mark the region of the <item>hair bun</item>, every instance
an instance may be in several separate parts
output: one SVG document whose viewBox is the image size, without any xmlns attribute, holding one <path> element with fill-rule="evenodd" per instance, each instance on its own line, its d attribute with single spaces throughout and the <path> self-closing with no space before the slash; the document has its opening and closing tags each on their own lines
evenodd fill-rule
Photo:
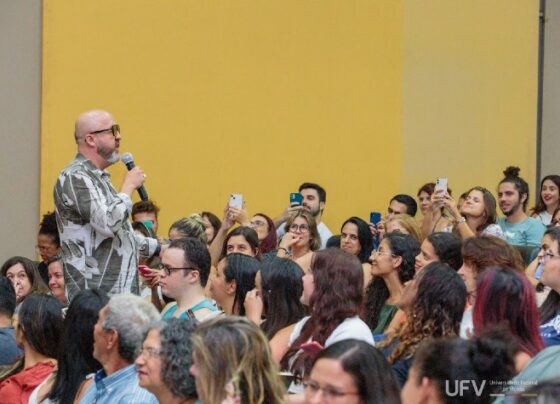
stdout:
<svg viewBox="0 0 560 404">
<path fill-rule="evenodd" d="M 519 177 L 520 169 L 519 167 L 512 166 L 508 166 L 503 172 L 506 178 L 515 178 Z"/>
</svg>

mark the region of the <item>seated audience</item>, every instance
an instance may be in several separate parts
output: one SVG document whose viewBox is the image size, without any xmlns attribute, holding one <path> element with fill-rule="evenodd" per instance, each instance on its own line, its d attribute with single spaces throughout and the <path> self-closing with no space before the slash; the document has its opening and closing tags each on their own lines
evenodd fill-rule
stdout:
<svg viewBox="0 0 560 404">
<path fill-rule="evenodd" d="M 498 189 L 499 205 L 505 217 L 498 219 L 498 223 L 502 230 L 505 236 L 505 240 L 509 243 L 516 246 L 538 246 L 544 234 L 546 228 L 542 222 L 534 218 L 528 217 L 525 211 L 529 196 L 529 187 L 526 181 L 519 176 L 519 167 L 508 167 L 504 172 L 505 177 L 499 184 Z"/>
<path fill-rule="evenodd" d="M 359 340 L 348 339 L 333 344 L 321 352 L 315 360 L 308 379 L 304 382 L 305 390 L 305 402 L 310 404 L 332 402 L 343 402 L 347 404 L 373 403 L 400 404 L 399 391 L 386 359 L 378 350 L 369 344 Z"/>
<path fill-rule="evenodd" d="M 102 369 L 96 372 L 94 377 L 88 379 L 82 387 L 76 400 L 83 404 L 97 403 L 157 403 L 157 399 L 150 393 L 139 386 L 137 370 L 134 363 L 150 323 L 160 319 L 159 314 L 152 304 L 135 295 L 122 294 L 112 296 L 106 306 L 101 309 L 93 334 L 93 357 L 102 364 Z"/>
<path fill-rule="evenodd" d="M 371 265 L 369 261 L 373 247 L 373 238 L 368 223 L 357 217 L 351 217 L 344 222 L 341 228 L 340 243 L 340 248 L 344 251 L 353 255 L 357 256 L 361 263 L 364 273 L 364 285 L 367 285 L 371 279 Z"/>
<path fill-rule="evenodd" d="M 44 283 L 48 285 L 48 276 L 47 267 L 48 263 L 52 257 L 60 253 L 60 240 L 56 220 L 55 212 L 49 212 L 44 215 L 40 224 L 37 240 L 37 247 L 36 245 L 37 252 L 41 257 L 41 262 L 38 262 L 37 269 Z"/>
<path fill-rule="evenodd" d="M 188 372 L 192 365 L 192 348 L 191 339 L 195 322 L 191 320 L 173 318 L 166 321 L 159 322 L 150 326 L 149 330 L 144 339 L 140 353 L 135 362 L 138 369 L 139 386 L 151 392 L 157 399 L 159 403 L 174 404 L 193 403 L 197 402 L 197 395 L 194 377 Z"/>
<path fill-rule="evenodd" d="M 303 287 L 302 302 L 309 307 L 310 315 L 305 317 L 297 323 L 290 337 L 289 344 L 290 348 L 282 360 L 282 368 L 288 370 L 297 377 L 290 389 L 293 393 L 303 393 L 303 387 L 300 382 L 303 378 L 308 376 L 316 352 L 304 349 L 307 344 L 325 348 L 339 341 L 350 338 L 362 340 L 372 345 L 374 344 L 371 332 L 367 325 L 360 319 L 359 315 L 363 306 L 363 273 L 360 262 L 356 257 L 338 249 L 330 248 L 315 253 L 312 261 L 310 270 L 303 276 Z"/>
<path fill-rule="evenodd" d="M 14 256 L 5 261 L 0 270 L 1 275 L 7 277 L 12 283 L 15 289 L 17 302 L 16 313 L 18 312 L 19 306 L 27 296 L 35 292 L 42 293 L 48 293 L 49 290 L 47 286 L 43 281 L 36 267 L 35 263 L 27 258 L 18 256 Z"/>
<path fill-rule="evenodd" d="M 560 227 L 551 227 L 545 234 L 539 254 L 539 260 L 543 266 L 542 275 L 540 279 L 543 285 L 550 287 L 550 292 L 539 309 L 540 319 L 540 334 L 544 342 L 545 346 L 560 345 L 560 245 Z"/>
<path fill-rule="evenodd" d="M 22 355 L 22 351 L 17 346 L 15 338 L 15 331 L 13 327 L 12 319 L 16 305 L 16 295 L 12 284 L 6 277 L 0 277 L 0 362 L 0 366 L 8 365 L 14 362 Z"/>
<path fill-rule="evenodd" d="M 396 379 L 400 386 L 404 385 L 413 359 L 420 342 L 431 337 L 453 337 L 459 334 L 461 320 L 467 296 L 466 287 L 457 272 L 447 265 L 436 261 L 427 265 L 411 282 L 398 303 L 405 313 L 408 321 L 394 334 L 389 335 L 387 340 L 383 341 L 379 346 L 386 347 L 386 352 Z"/>
<path fill-rule="evenodd" d="M 210 274 L 208 289 L 210 295 L 225 314 L 245 316 L 245 312 L 244 301 L 248 292 L 255 288 L 255 279 L 257 272 L 261 269 L 261 264 L 256 258 L 240 253 L 233 253 L 224 257 L 218 264 L 217 269 Z"/>
<path fill-rule="evenodd" d="M 475 334 L 479 333 L 489 326 L 504 323 L 508 325 L 509 330 L 518 342 L 518 349 L 515 359 L 517 373 L 521 371 L 526 365 L 544 346 L 542 339 L 539 333 L 539 319 L 534 288 L 524 274 L 515 269 L 506 267 L 494 267 L 485 270 L 479 277 L 476 292 L 476 299 L 473 310 L 473 321 Z"/>
<path fill-rule="evenodd" d="M 67 306 L 68 304 L 65 294 L 65 286 L 63 266 L 62 260 L 60 256 L 56 255 L 49 260 L 47 265 L 48 271 L 48 276 L 49 280 L 48 285 L 50 289 L 53 296 L 57 298 L 64 306 Z"/>
<path fill-rule="evenodd" d="M 300 209 L 290 216 L 285 223 L 285 233 L 280 242 L 278 248 L 277 256 L 283 258 L 288 258 L 294 260 L 306 272 L 308 271 L 314 251 L 318 251 L 321 246 L 321 239 L 319 235 L 314 217 L 304 209 Z"/>
<path fill-rule="evenodd" d="M 187 237 L 173 240 L 167 249 L 162 252 L 160 282 L 161 290 L 164 295 L 175 300 L 167 305 L 161 313 L 164 320 L 173 317 L 178 317 L 187 319 L 192 316 L 199 321 L 206 318 L 217 310 L 216 306 L 205 297 L 204 290 L 207 283 L 210 271 L 210 256 L 206 244 L 197 238 Z"/>
<path fill-rule="evenodd" d="M 490 404 L 495 398 L 495 394 L 500 393 L 502 388 L 513 375 L 515 371 L 512 353 L 507 340 L 501 335 L 483 335 L 472 340 L 465 340 L 457 338 L 445 338 L 431 339 L 422 344 L 418 349 L 406 383 L 401 393 L 402 403 L 411 404 L 431 403 L 438 404 L 469 404 L 473 403 Z M 469 388 L 459 391 L 461 384 L 469 380 Z"/>
<path fill-rule="evenodd" d="M 275 258 L 269 263 L 264 265 L 262 269 L 257 272 L 255 279 L 256 288 L 247 293 L 244 304 L 248 318 L 259 325 L 269 340 L 272 356 L 278 364 L 288 349 L 289 338 L 296 323 L 305 316 L 305 308 L 300 300 L 303 290 L 302 278 L 305 272 L 293 261 L 282 258 Z M 264 321 L 261 320 L 264 313 Z"/>
<path fill-rule="evenodd" d="M 381 242 L 379 249 L 372 252 L 372 273 L 373 277 L 366 289 L 364 319 L 375 335 L 383 334 L 390 324 L 397 310 L 396 304 L 404 289 L 404 284 L 412 279 L 415 273 L 414 266 L 415 258 L 420 251 L 419 242 L 411 236 L 397 233 L 388 233 Z"/>
<path fill-rule="evenodd" d="M 448 265 L 456 271 L 460 269 L 463 264 L 463 261 L 461 253 L 461 239 L 453 233 L 437 232 L 433 232 L 422 242 L 420 252 L 415 258 L 415 271 L 418 272 L 422 270 L 426 265 L 432 262 L 441 262 Z"/>
<path fill-rule="evenodd" d="M 560 175 L 547 175 L 541 181 L 539 193 L 539 197 L 535 206 L 531 210 L 531 217 L 538 219 L 546 226 L 550 224 L 553 218 L 553 215 L 558 208 L 560 208 L 560 196 L 559 192 L 560 188 Z"/>
<path fill-rule="evenodd" d="M 267 339 L 255 324 L 245 318 L 233 316 L 225 316 L 206 321 L 197 326 L 192 336 L 193 362 L 191 373 L 195 378 L 198 397 L 202 403 L 240 403 L 255 404 L 259 403 L 278 404 L 285 402 L 285 390 L 276 365 L 271 357 Z"/>
<path fill-rule="evenodd" d="M 81 290 L 74 298 L 69 307 L 63 322 L 60 343 L 60 348 L 57 358 L 57 367 L 45 381 L 34 390 L 28 404 L 43 403 L 72 403 L 81 384 L 86 376 L 101 369 L 101 365 L 93 356 L 93 331 L 99 315 L 99 311 L 108 303 L 109 299 L 105 292 L 97 289 Z"/>
<path fill-rule="evenodd" d="M 18 345 L 22 347 L 24 352 L 23 358 L 19 365 L 12 368 L 12 373 L 7 375 L 0 384 L 0 398 L 3 403 L 27 403 L 31 394 L 35 388 L 45 380 L 54 369 L 59 350 L 59 339 L 63 322 L 62 311 L 63 307 L 54 297 L 44 294 L 32 294 L 25 299 L 21 305 L 16 332 L 16 338 Z"/>
<path fill-rule="evenodd" d="M 211 244 L 215 236 L 218 232 L 222 224 L 220 220 L 216 215 L 208 211 L 204 211 L 200 213 L 203 220 L 207 237 L 207 242 L 209 246 Z"/>
</svg>

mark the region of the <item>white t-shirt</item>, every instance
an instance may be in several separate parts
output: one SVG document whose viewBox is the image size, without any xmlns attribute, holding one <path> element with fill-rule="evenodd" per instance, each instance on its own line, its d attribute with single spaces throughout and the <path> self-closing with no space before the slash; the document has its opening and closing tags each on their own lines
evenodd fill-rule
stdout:
<svg viewBox="0 0 560 404">
<path fill-rule="evenodd" d="M 321 239 L 321 249 L 322 249 L 326 248 L 326 244 L 329 239 L 333 234 L 324 223 L 325 222 L 322 222 L 317 225 L 317 229 Z M 285 223 L 284 221 L 277 229 L 277 237 L 280 239 L 285 233 Z"/>
</svg>

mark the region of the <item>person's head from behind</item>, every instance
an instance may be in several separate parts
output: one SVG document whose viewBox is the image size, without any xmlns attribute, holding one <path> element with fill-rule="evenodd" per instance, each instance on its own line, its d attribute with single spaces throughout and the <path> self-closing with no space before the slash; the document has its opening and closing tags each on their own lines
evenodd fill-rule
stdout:
<svg viewBox="0 0 560 404">
<path fill-rule="evenodd" d="M 323 187 L 315 183 L 302 183 L 299 188 L 299 192 L 302 194 L 303 198 L 302 206 L 306 208 L 310 213 L 315 218 L 321 215 L 325 207 L 326 203 L 326 192 Z"/>
<path fill-rule="evenodd" d="M 74 298 L 69 306 L 63 323 L 60 341 L 61 348 L 58 357 L 58 369 L 55 381 L 48 398 L 57 402 L 72 402 L 83 379 L 87 375 L 100 369 L 101 365 L 93 356 L 93 330 L 98 319 L 100 310 L 108 303 L 109 299 L 106 293 L 98 289 L 81 290 Z"/>
<path fill-rule="evenodd" d="M 20 308 L 16 333 L 16 338 L 18 345 L 23 346 L 25 353 L 31 351 L 48 358 L 56 359 L 58 354 L 60 337 L 63 324 L 62 305 L 55 297 L 46 294 L 33 293 L 25 299 Z"/>
<path fill-rule="evenodd" d="M 319 249 L 321 245 L 321 240 L 318 232 L 316 220 L 310 213 L 305 210 L 300 209 L 292 214 L 287 220 L 285 224 L 285 231 L 292 233 L 297 240 L 293 247 L 303 249 L 307 248 L 312 251 L 315 251 Z"/>
<path fill-rule="evenodd" d="M 503 338 L 507 335 L 482 335 L 470 340 L 466 340 L 458 338 L 446 338 L 430 339 L 421 344 L 417 351 L 405 385 L 401 392 L 402 403 L 413 404 L 427 403 L 452 404 L 491 403 L 495 398 L 492 394 L 499 393 L 504 384 L 515 375 L 515 369 L 513 353 L 508 345 L 509 338 Z M 459 394 L 458 389 L 467 380 L 473 384 Z"/>
<path fill-rule="evenodd" d="M 524 212 L 529 198 L 529 187 L 526 181 L 519 176 L 520 168 L 509 166 L 504 171 L 504 177 L 498 186 L 498 195 L 500 210 L 501 208 L 503 214 L 507 217 L 517 213 Z"/>
<path fill-rule="evenodd" d="M 340 244 L 340 248 L 344 251 L 353 255 L 357 256 L 361 263 L 368 262 L 373 246 L 373 237 L 370 229 L 367 223 L 363 220 L 357 217 L 351 217 L 344 222 L 341 228 Z"/>
<path fill-rule="evenodd" d="M 65 285 L 63 265 L 61 256 L 56 255 L 49 259 L 47 267 L 48 273 L 49 284 L 48 285 L 52 293 L 62 304 L 66 305 L 67 303 L 65 292 Z"/>
<path fill-rule="evenodd" d="M 456 235 L 452 233 L 440 232 L 436 232 L 429 235 L 421 244 L 421 250 L 415 259 L 415 268 L 416 272 L 420 271 L 428 264 L 432 262 L 441 262 L 447 264 L 455 270 L 459 270 L 463 264 L 461 249 L 462 243 L 460 238 Z"/>
<path fill-rule="evenodd" d="M 16 303 L 16 294 L 12 282 L 5 277 L 0 275 L 0 319 L 4 320 L 11 323 L 12 318 L 15 311 Z"/>
<path fill-rule="evenodd" d="M 416 219 L 411 216 L 407 214 L 394 214 L 386 223 L 386 233 L 393 233 L 393 232 L 411 235 L 413 237 L 421 243 L 423 239 L 422 231 Z"/>
<path fill-rule="evenodd" d="M 398 194 L 393 197 L 390 201 L 387 211 L 386 220 L 391 219 L 393 215 L 398 214 L 407 214 L 413 217 L 416 215 L 417 209 L 417 204 L 413 197 L 409 195 L 403 194 Z"/>
<path fill-rule="evenodd" d="M 267 318 L 262 327 L 269 339 L 278 331 L 282 328 L 299 321 L 305 315 L 305 310 L 300 300 L 303 290 L 303 280 L 304 273 L 300 266 L 292 260 L 276 257 L 269 263 L 263 267 L 256 276 L 256 286 L 262 296 L 264 307 L 264 311 Z"/>
<path fill-rule="evenodd" d="M 458 272 L 465 282 L 470 298 L 470 304 L 474 303 L 476 292 L 477 279 L 482 272 L 486 269 L 493 266 L 502 266 L 519 269 L 521 272 L 524 268 L 523 259 L 518 251 L 502 239 L 492 236 L 484 236 L 472 237 L 464 241 L 462 248 L 462 252 L 463 264 Z"/>
<path fill-rule="evenodd" d="M 363 341 L 352 339 L 347 339 L 331 345 L 321 352 L 315 359 L 309 378 L 305 384 L 305 402 L 309 404 L 324 403 L 342 403 L 347 404 L 362 403 L 400 403 L 398 388 L 393 376 L 390 366 L 382 353 L 371 345 Z"/>
<path fill-rule="evenodd" d="M 168 235 L 169 239 L 173 240 L 181 238 L 190 237 L 198 238 L 205 243 L 207 243 L 206 229 L 203 220 L 201 216 L 197 214 L 194 214 L 184 218 L 178 220 L 172 224 L 169 230 Z"/>
<path fill-rule="evenodd" d="M 276 248 L 277 242 L 276 228 L 272 219 L 268 216 L 262 213 L 256 213 L 251 219 L 250 223 L 250 227 L 254 229 L 257 233 L 259 242 L 259 250 L 261 254 L 263 254 L 272 251 Z"/>
<path fill-rule="evenodd" d="M 278 373 L 278 369 L 272 358 L 267 338 L 257 326 L 247 319 L 235 316 L 224 316 L 205 321 L 198 325 L 192 336 L 193 356 L 193 364 L 191 368 L 191 374 L 195 376 L 198 395 L 202 403 L 221 403 L 227 397 L 237 397 L 241 403 L 268 403 L 272 404 L 283 403 L 285 391 Z"/>
<path fill-rule="evenodd" d="M 212 242 L 215 236 L 218 232 L 222 224 L 220 219 L 216 215 L 208 211 L 204 211 L 200 213 L 202 217 L 204 224 L 206 230 L 205 230 L 207 237 L 207 241 L 209 245 Z"/>
<path fill-rule="evenodd" d="M 160 315 L 151 303 L 137 296 L 129 294 L 113 295 L 107 305 L 102 308 L 94 328 L 94 342 L 93 357 L 103 365 L 115 358 L 119 358 L 126 363 L 132 363 L 137 355 L 149 324 L 160 319 Z"/>
<path fill-rule="evenodd" d="M 520 350 L 532 357 L 538 353 L 544 347 L 539 331 L 539 317 L 536 300 L 535 289 L 525 275 L 516 269 L 505 267 L 493 267 L 485 270 L 479 277 L 476 293 L 476 299 L 473 310 L 473 323 L 475 332 L 479 333 L 490 325 L 507 324 L 510 332 L 518 339 Z"/>
<path fill-rule="evenodd" d="M 60 240 L 56 220 L 56 216 L 54 212 L 49 212 L 44 215 L 40 224 L 37 240 L 37 251 L 40 255 L 43 262 L 46 262 L 60 251 Z"/>
<path fill-rule="evenodd" d="M 5 261 L 0 270 L 2 276 L 7 277 L 12 283 L 16 292 L 16 296 L 18 304 L 22 302 L 29 294 L 36 292 L 42 293 L 46 293 L 50 290 L 44 283 L 38 271 L 35 263 L 27 258 L 19 256 L 14 256 Z"/>
<path fill-rule="evenodd" d="M 434 192 L 435 188 L 435 183 L 431 182 L 425 184 L 418 189 L 417 196 L 420 207 L 421 212 L 424 216 L 429 210 L 431 205 L 431 196 Z"/>
<path fill-rule="evenodd" d="M 245 315 L 244 302 L 247 292 L 255 288 L 255 278 L 257 273 L 261 267 L 261 263 L 255 258 L 244 254 L 236 253 L 232 253 L 221 259 L 218 264 L 210 279 L 209 291 L 211 296 L 226 314 Z"/>
<path fill-rule="evenodd" d="M 497 216 L 496 205 L 496 200 L 491 192 L 487 189 L 483 187 L 478 186 L 470 189 L 464 202 L 462 205 L 461 210 L 462 215 L 468 218 L 478 219 L 480 222 L 476 231 L 480 232 L 490 225 L 496 223 Z"/>
<path fill-rule="evenodd" d="M 239 226 L 228 233 L 224 242 L 221 257 L 234 253 L 244 254 L 252 257 L 256 257 L 260 255 L 259 244 L 260 244 L 257 232 L 253 228 L 246 226 Z"/>
<path fill-rule="evenodd" d="M 175 299 L 195 289 L 203 289 L 206 285 L 210 274 L 211 260 L 206 243 L 197 238 L 189 237 L 173 240 L 167 249 L 162 253 L 161 258 L 160 284 L 163 295 Z"/>
<path fill-rule="evenodd" d="M 133 222 L 140 222 L 144 224 L 149 229 L 153 230 L 154 234 L 157 234 L 158 226 L 158 216 L 160 209 L 153 200 L 148 200 L 144 201 L 140 201 L 135 203 L 132 208 L 131 217 Z"/>
<path fill-rule="evenodd" d="M 139 386 L 145 388 L 153 394 L 163 403 L 163 397 L 171 396 L 176 399 L 189 400 L 193 402 L 197 399 L 196 387 L 194 378 L 189 371 L 192 365 L 192 348 L 191 337 L 195 327 L 195 321 L 176 318 L 172 318 L 166 321 L 162 321 L 152 324 L 144 339 L 140 353 L 135 362 L 138 368 Z"/>
</svg>

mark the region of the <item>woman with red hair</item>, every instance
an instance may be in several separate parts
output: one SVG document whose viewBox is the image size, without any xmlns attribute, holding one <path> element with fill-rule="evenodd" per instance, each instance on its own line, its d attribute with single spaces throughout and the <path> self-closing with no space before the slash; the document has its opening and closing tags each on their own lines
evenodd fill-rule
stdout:
<svg viewBox="0 0 560 404">
<path fill-rule="evenodd" d="M 516 269 L 505 267 L 494 267 L 488 269 L 481 274 L 476 291 L 476 300 L 473 310 L 473 321 L 475 333 L 478 334 L 489 326 L 503 323 L 507 325 L 510 331 L 517 340 L 518 344 L 517 353 L 515 357 L 516 371 L 520 372 L 525 366 L 538 352 L 545 347 L 539 332 L 539 316 L 534 288 L 525 275 Z"/>
</svg>

